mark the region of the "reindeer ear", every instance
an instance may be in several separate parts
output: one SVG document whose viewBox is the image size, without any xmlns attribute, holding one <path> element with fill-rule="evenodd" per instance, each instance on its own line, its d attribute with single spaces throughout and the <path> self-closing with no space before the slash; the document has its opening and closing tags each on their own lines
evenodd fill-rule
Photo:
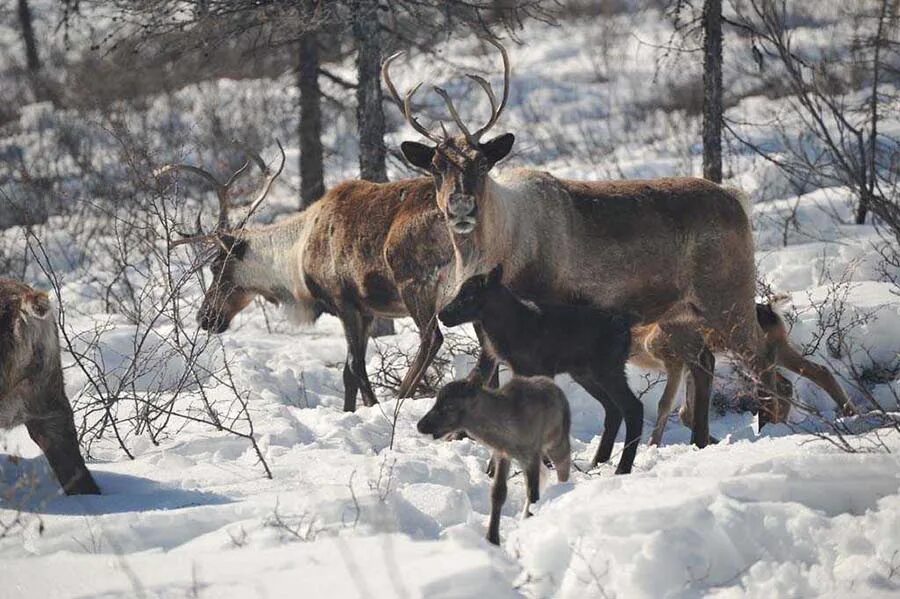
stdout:
<svg viewBox="0 0 900 599">
<path fill-rule="evenodd" d="M 511 150 L 515 139 L 514 135 L 510 133 L 506 133 L 492 139 L 487 142 L 480 144 L 480 149 L 492 166 L 508 155 Z"/>
<path fill-rule="evenodd" d="M 417 142 L 406 141 L 401 144 L 401 152 L 409 163 L 421 169 L 429 170 L 431 166 L 435 151 L 436 149 Z"/>
<path fill-rule="evenodd" d="M 493 268 L 488 275 L 488 282 L 487 280 L 489 286 L 498 286 L 502 284 L 503 272 L 503 264 L 499 264 Z"/>
<path fill-rule="evenodd" d="M 229 257 L 232 257 L 238 260 L 243 260 L 247 247 L 247 241 L 231 234 L 226 231 L 220 231 L 215 234 L 215 240 L 223 251 L 227 253 Z"/>
<path fill-rule="evenodd" d="M 23 316 L 26 315 L 41 320 L 45 319 L 48 315 L 51 309 L 49 298 L 47 294 L 43 292 L 34 292 L 26 295 L 21 305 Z"/>
<path fill-rule="evenodd" d="M 223 231 L 215 232 L 215 240 L 222 250 L 228 252 L 233 246 L 235 241 L 235 237 Z"/>
</svg>

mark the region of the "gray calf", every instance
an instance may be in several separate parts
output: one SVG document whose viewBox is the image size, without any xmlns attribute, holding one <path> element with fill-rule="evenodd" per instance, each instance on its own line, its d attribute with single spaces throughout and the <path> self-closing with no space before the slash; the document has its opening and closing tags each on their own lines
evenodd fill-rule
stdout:
<svg viewBox="0 0 900 599">
<path fill-rule="evenodd" d="M 453 381 L 439 391 L 435 405 L 418 423 L 418 431 L 438 439 L 454 433 L 464 432 L 493 450 L 494 477 L 491 495 L 492 505 L 487 540 L 494 544 L 499 544 L 499 525 L 501 509 L 506 499 L 510 460 L 515 459 L 524 470 L 528 495 L 524 511 L 525 517 L 530 516 L 530 504 L 539 500 L 540 469 L 543 455 L 548 457 L 555 466 L 559 483 L 568 480 L 571 463 L 570 441 L 569 436 L 571 421 L 569 405 L 562 390 L 546 377 L 516 377 L 498 390 L 487 389 L 469 381 Z"/>
<path fill-rule="evenodd" d="M 57 327 L 47 295 L 15 281 L 0 278 L 0 428 L 10 428 L 24 423 L 32 439 L 44 452 L 64 491 L 68 494 L 99 494 L 99 489 L 86 467 L 79 448 L 71 407 L 65 393 Z"/>
</svg>

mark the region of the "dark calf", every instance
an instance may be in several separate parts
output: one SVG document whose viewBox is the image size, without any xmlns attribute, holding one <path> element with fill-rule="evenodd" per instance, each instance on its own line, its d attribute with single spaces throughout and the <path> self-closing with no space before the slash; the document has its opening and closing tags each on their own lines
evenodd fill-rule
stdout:
<svg viewBox="0 0 900 599">
<path fill-rule="evenodd" d="M 628 387 L 625 371 L 631 342 L 630 329 L 632 317 L 621 313 L 587 306 L 571 305 L 536 304 L 520 299 L 502 284 L 502 269 L 499 265 L 486 275 L 477 275 L 465 281 L 456 296 L 439 314 L 440 321 L 449 327 L 468 322 L 480 323 L 490 351 L 520 376 L 568 374 L 603 405 L 606 413 L 604 429 L 598 449 L 592 461 L 592 466 L 610 459 L 617 432 L 624 416 L 626 427 L 626 443 L 616 473 L 630 473 L 642 432 L 643 406 Z"/>
<path fill-rule="evenodd" d="M 554 464 L 559 482 L 568 480 L 571 463 L 569 434 L 571 421 L 569 406 L 564 393 L 550 379 L 543 377 L 524 378 L 515 376 L 511 381 L 498 390 L 490 390 L 470 381 L 453 381 L 439 391 L 435 405 L 418 423 L 419 433 L 432 435 L 436 440 L 455 433 L 464 432 L 492 449 L 494 466 L 491 513 L 487 540 L 494 544 L 499 544 L 499 524 L 501 510 L 507 495 L 507 481 L 511 459 L 515 459 L 525 471 L 527 498 L 523 514 L 530 517 L 530 504 L 539 500 L 541 458 L 546 457 Z"/>
<path fill-rule="evenodd" d="M 71 407 L 65 394 L 57 329 L 47 295 L 15 281 L 0 279 L 0 428 L 10 428 L 24 423 L 32 439 L 42 449 L 66 494 L 100 494 L 99 489 L 85 465 L 78 444 Z"/>
</svg>

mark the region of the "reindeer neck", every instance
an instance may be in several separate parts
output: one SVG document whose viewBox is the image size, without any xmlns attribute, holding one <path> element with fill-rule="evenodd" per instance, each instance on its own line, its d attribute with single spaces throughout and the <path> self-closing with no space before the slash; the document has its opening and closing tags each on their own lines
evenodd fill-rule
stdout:
<svg viewBox="0 0 900 599">
<path fill-rule="evenodd" d="M 456 258 L 456 273 L 457 281 L 463 281 L 474 275 L 486 272 L 498 264 L 503 262 L 506 254 L 505 247 L 510 241 L 510 228 L 505 204 L 506 200 L 502 186 L 488 174 L 485 181 L 483 196 L 478 211 L 478 220 L 475 230 L 467 235 L 453 235 Z"/>
<path fill-rule="evenodd" d="M 282 304 L 288 304 L 304 299 L 308 293 L 303 285 L 300 270 L 300 264 L 309 210 L 280 223 L 245 230 L 240 237 L 247 245 L 244 255 L 241 261 L 242 266 L 238 274 L 239 281 L 242 286 L 255 290 L 266 298 Z"/>
</svg>

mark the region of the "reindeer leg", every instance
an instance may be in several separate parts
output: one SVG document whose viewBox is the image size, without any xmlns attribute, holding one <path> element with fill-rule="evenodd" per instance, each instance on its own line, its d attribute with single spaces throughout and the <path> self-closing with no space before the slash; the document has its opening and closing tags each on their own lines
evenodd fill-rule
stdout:
<svg viewBox="0 0 900 599">
<path fill-rule="evenodd" d="M 358 390 L 359 388 L 356 375 L 352 372 L 350 353 L 348 345 L 348 352 L 343 371 L 344 395 L 344 412 L 353 412 L 356 410 Z"/>
<path fill-rule="evenodd" d="M 507 481 L 510 465 L 509 459 L 501 457 L 495 454 L 492 458 L 495 464 L 491 494 L 491 511 L 487 539 L 491 543 L 495 545 L 500 545 L 499 530 L 500 520 L 502 508 L 507 498 Z"/>
<path fill-rule="evenodd" d="M 660 445 L 668 418 L 673 408 L 676 393 L 683 377 L 684 364 L 679 361 L 671 360 L 666 364 L 667 374 L 666 385 L 661 398 L 658 404 L 658 414 L 656 424 L 650 440 L 650 445 Z"/>
<path fill-rule="evenodd" d="M 349 306 L 342 313 L 341 317 L 348 347 L 348 359 L 344 370 L 345 394 L 345 411 L 354 411 L 356 406 L 356 390 L 361 391 L 364 404 L 368 407 L 378 403 L 368 378 L 365 359 L 370 327 L 373 320 L 372 315 L 363 313 Z M 349 380 L 351 384 L 348 389 L 347 385 Z"/>
<path fill-rule="evenodd" d="M 715 356 L 707 346 L 703 346 L 695 361 L 689 365 L 694 383 L 694 413 L 691 442 L 699 448 L 704 448 L 710 443 L 709 424 L 709 407 L 711 390 L 715 365 Z"/>
<path fill-rule="evenodd" d="M 412 396 L 440 348 L 443 342 L 443 337 L 436 317 L 435 300 L 437 293 L 435 289 L 430 287 L 423 287 L 414 283 L 407 283 L 400 286 L 400 294 L 406 308 L 416 324 L 420 338 L 420 346 L 412 363 L 398 389 L 398 399 Z"/>
<path fill-rule="evenodd" d="M 779 365 L 812 381 L 822 389 L 826 391 L 845 416 L 858 413 L 849 400 L 841 386 L 827 368 L 809 360 L 788 344 L 784 344 L 779 350 L 777 358 Z"/>
<path fill-rule="evenodd" d="M 398 390 L 398 398 L 402 399 L 412 396 L 438 352 L 443 342 L 443 336 L 436 321 L 428 325 L 423 325 L 419 327 L 420 339 L 420 345 L 412 364 Z"/>
</svg>

